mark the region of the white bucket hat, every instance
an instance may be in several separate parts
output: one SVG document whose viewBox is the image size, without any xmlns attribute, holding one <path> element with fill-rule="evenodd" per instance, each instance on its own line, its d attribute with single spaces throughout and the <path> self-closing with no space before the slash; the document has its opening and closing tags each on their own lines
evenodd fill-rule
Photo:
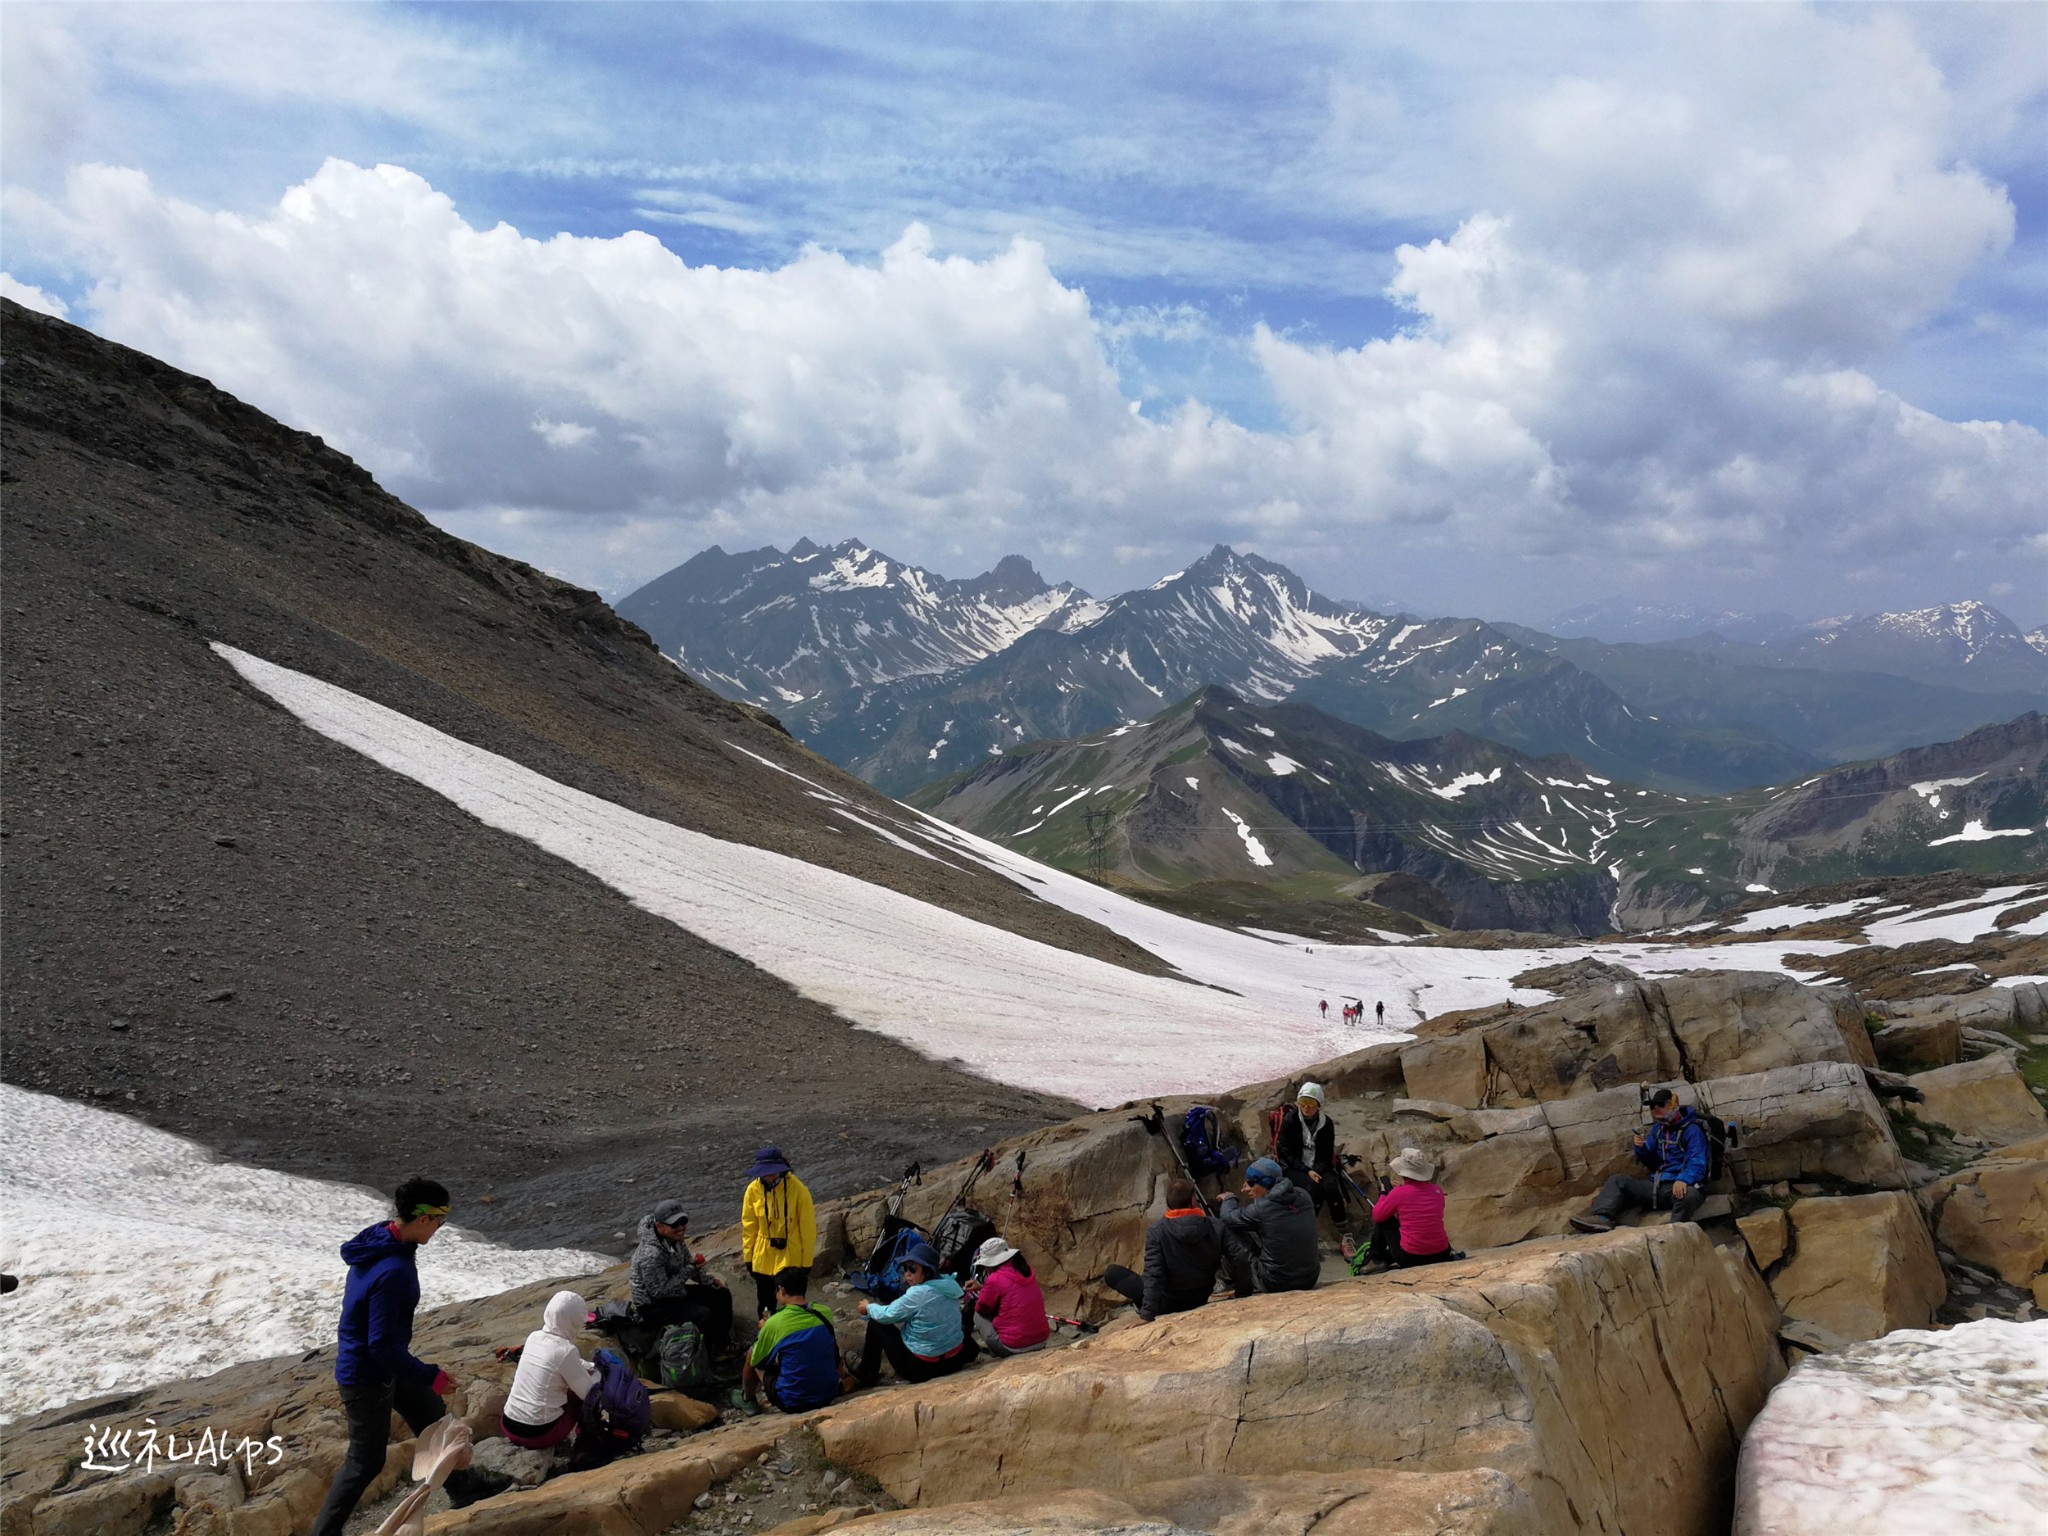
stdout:
<svg viewBox="0 0 2048 1536">
<path fill-rule="evenodd" d="M 1320 1105 L 1325 1101 L 1322 1086 L 1314 1082 L 1303 1082 L 1296 1096 L 1297 1100 L 1302 1099 L 1310 1099 Z"/>
<path fill-rule="evenodd" d="M 1411 1147 L 1404 1149 L 1390 1160 L 1389 1169 L 1394 1175 L 1420 1182 L 1426 1182 L 1434 1178 L 1435 1168 L 1432 1159 L 1419 1149 Z"/>
<path fill-rule="evenodd" d="M 983 1241 L 977 1250 L 974 1261 L 977 1267 L 992 1269 L 1006 1263 L 1018 1255 L 1018 1250 L 1005 1242 L 1001 1236 L 992 1236 Z"/>
</svg>

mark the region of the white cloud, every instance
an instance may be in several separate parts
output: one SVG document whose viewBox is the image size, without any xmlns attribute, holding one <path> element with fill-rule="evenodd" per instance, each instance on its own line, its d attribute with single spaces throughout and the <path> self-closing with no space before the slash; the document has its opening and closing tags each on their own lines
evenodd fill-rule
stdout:
<svg viewBox="0 0 2048 1536">
<path fill-rule="evenodd" d="M 15 301 L 30 309 L 61 318 L 69 314 L 68 306 L 60 299 L 31 284 L 21 281 L 4 271 L 0 271 L 0 295 Z"/>
</svg>

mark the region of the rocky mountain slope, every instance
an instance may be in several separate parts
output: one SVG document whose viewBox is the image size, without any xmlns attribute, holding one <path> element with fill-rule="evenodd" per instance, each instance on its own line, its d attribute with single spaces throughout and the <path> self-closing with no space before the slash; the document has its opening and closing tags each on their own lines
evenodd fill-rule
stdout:
<svg viewBox="0 0 2048 1536">
<path fill-rule="evenodd" d="M 5 1077 L 9 1082 L 126 1111 L 256 1164 L 384 1186 L 423 1167 L 499 1201 L 468 1209 L 473 1225 L 535 1241 L 606 1241 L 644 1206 L 646 1177 L 705 1170 L 704 1214 L 731 1209 L 752 1147 L 778 1140 L 826 1186 L 851 1187 L 908 1159 L 1064 1113 L 1062 1101 L 993 1086 L 861 1029 L 758 968 L 631 903 L 608 885 L 300 725 L 209 648 L 216 641 L 329 680 L 568 785 L 675 826 L 794 858 L 1045 943 L 1155 974 L 1164 968 L 1143 950 L 967 861 L 936 859 L 848 819 L 894 807 L 797 745 L 765 716 L 700 688 L 594 596 L 442 533 L 333 450 L 160 363 L 8 302 L 4 312 L 4 461 Z M 782 1043 L 799 1040 L 806 1070 L 792 1071 Z"/>
<path fill-rule="evenodd" d="M 1806 628 L 1800 634 L 1769 648 L 1777 661 L 1832 670 L 1880 672 L 1990 692 L 2021 690 L 2048 697 L 2048 659 L 2008 617 L 1983 602 L 1969 601 L 1913 611 L 1826 620 Z"/>
<path fill-rule="evenodd" d="M 1864 876 L 1954 868 L 1985 872 L 2036 868 L 2048 854 L 2048 719 L 2034 713 L 1950 743 L 1812 776 L 1780 789 L 1718 797 L 1680 796 L 1600 776 L 1567 756 L 1537 758 L 1462 732 L 1398 742 L 1298 703 L 1262 705 L 1210 688 L 1145 721 L 1070 741 L 1025 745 L 916 795 L 913 802 L 970 830 L 1058 866 L 1092 868 L 1182 909 L 1327 937 L 1386 922 L 1384 913 L 1357 909 L 1362 901 L 1446 927 L 1590 934 L 1688 921 L 1759 891 Z"/>
</svg>

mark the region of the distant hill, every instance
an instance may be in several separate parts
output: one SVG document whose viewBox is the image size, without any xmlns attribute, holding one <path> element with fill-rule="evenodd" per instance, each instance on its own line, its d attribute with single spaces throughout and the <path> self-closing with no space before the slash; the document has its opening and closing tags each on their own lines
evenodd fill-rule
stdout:
<svg viewBox="0 0 2048 1536">
<path fill-rule="evenodd" d="M 914 796 L 914 803 L 983 836 L 1069 869 L 1101 864 L 1113 880 L 1179 908 L 1229 920 L 1329 936 L 1387 922 L 1388 909 L 1436 926 L 1588 934 L 1684 922 L 1766 890 L 1861 876 L 2038 868 L 2048 845 L 2048 720 L 2035 713 L 1951 743 L 1810 776 L 1786 787 L 1711 798 L 1671 794 L 1598 775 L 1567 756 L 1536 757 L 1460 732 L 1396 741 L 1298 703 L 1263 705 L 1211 687 L 1150 718 L 1078 739 L 1025 745 Z"/>
</svg>

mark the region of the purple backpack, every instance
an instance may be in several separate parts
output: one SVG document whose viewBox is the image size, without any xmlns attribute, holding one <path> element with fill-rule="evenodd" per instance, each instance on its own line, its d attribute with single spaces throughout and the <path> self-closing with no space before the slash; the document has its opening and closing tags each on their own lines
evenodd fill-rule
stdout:
<svg viewBox="0 0 2048 1536">
<path fill-rule="evenodd" d="M 601 1377 L 584 1399 L 581 1416 L 581 1435 L 610 1445 L 616 1451 L 635 1448 L 651 1427 L 651 1401 L 648 1391 L 625 1361 L 610 1349 L 600 1349 L 592 1359 Z"/>
</svg>

